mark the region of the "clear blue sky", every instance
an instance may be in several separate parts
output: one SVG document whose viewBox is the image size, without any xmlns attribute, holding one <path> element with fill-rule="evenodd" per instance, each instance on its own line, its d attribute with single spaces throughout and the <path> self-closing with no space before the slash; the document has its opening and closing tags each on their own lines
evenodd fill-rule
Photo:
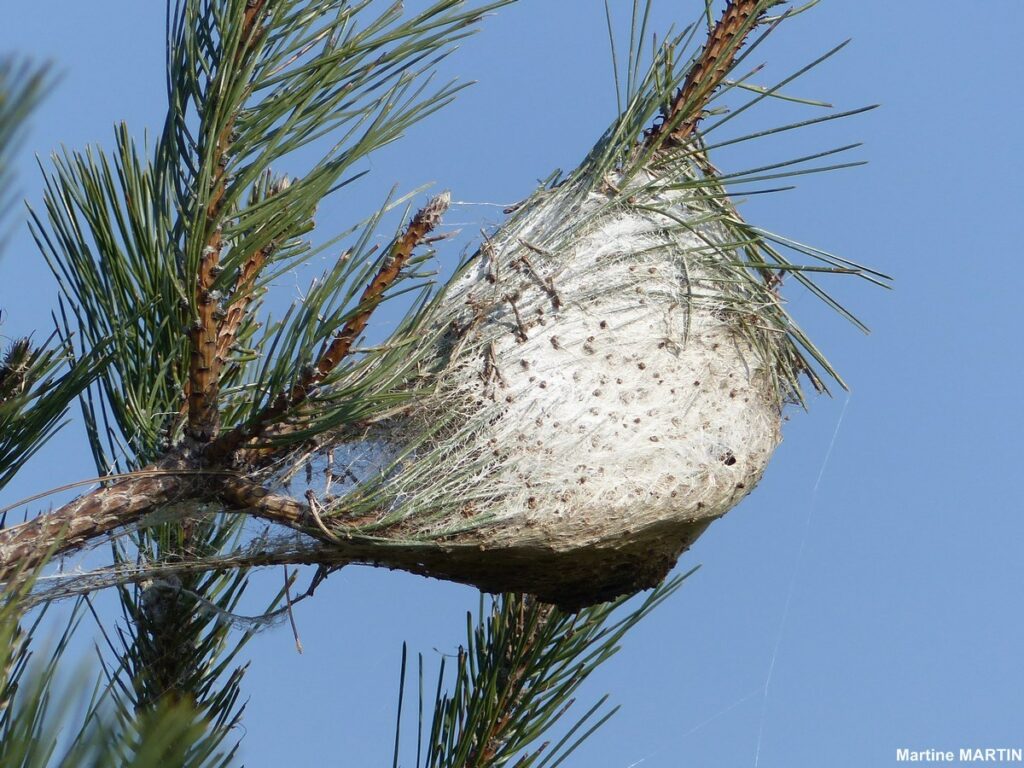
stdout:
<svg viewBox="0 0 1024 768">
<path fill-rule="evenodd" d="M 590 768 L 706 766 L 886 766 L 895 763 L 895 748 L 1024 747 L 1024 619 L 1022 613 L 1024 519 L 1017 457 L 1021 432 L 1020 243 L 1014 223 L 1022 202 L 1020 31 L 1024 8 L 1017 0 L 947 3 L 828 0 L 786 26 L 752 58 L 768 61 L 766 85 L 850 36 L 851 46 L 788 90 L 850 108 L 880 101 L 882 110 L 719 154 L 719 168 L 740 169 L 863 139 L 868 167 L 802 180 L 797 191 L 752 199 L 742 210 L 757 224 L 877 267 L 897 278 L 894 293 L 848 281 L 835 289 L 875 331 L 867 338 L 802 297 L 793 308 L 852 385 L 852 395 L 813 401 L 810 413 L 793 412 L 775 460 L 757 491 L 701 538 L 679 567 L 703 566 L 681 591 L 627 639 L 624 650 L 593 677 L 582 704 L 609 690 L 623 710 L 569 762 Z M 609 121 L 615 107 L 601 0 L 523 0 L 495 17 L 445 68 L 480 82 L 451 108 L 373 161 L 371 180 L 320 215 L 344 226 L 396 183 L 407 189 L 434 180 L 461 201 L 509 203 L 556 167 L 571 168 Z M 287 627 L 263 632 L 252 643 L 243 757 L 249 766 L 389 766 L 399 656 L 403 639 L 432 663 L 457 647 L 476 594 L 467 588 L 369 569 L 348 569 L 296 610 L 305 653 L 297 656 Z M 126 119 L 136 134 L 161 123 L 163 2 L 34 0 L 5 15 L 0 48 L 54 61 L 63 77 L 33 122 L 20 181 L 27 197 L 38 202 L 41 184 L 30 153 L 97 142 L 110 146 L 114 121 Z M 0 266 L 0 299 L 7 336 L 46 328 L 56 290 L 25 231 L 19 228 Z M 69 430 L 8 491 L 11 498 L 90 475 L 91 463 L 77 432 Z M 656 0 L 657 29 L 695 17 L 700 0 Z M 811 114 L 788 104 L 755 111 L 736 132 Z M 448 220 L 474 230 L 499 209 L 457 205 Z M 623 31 L 627 0 L 611 0 Z"/>
</svg>

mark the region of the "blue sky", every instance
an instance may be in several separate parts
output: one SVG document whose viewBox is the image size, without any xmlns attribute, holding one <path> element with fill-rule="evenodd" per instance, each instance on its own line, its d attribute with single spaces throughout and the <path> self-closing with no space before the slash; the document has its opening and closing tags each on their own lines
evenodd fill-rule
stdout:
<svg viewBox="0 0 1024 768">
<path fill-rule="evenodd" d="M 983 4 L 828 0 L 786 25 L 752 57 L 769 63 L 760 81 L 768 85 L 850 36 L 853 44 L 788 89 L 847 109 L 881 102 L 867 115 L 740 146 L 714 157 L 719 168 L 737 170 L 860 140 L 867 167 L 800 179 L 798 190 L 750 199 L 741 209 L 751 222 L 878 268 L 897 278 L 892 293 L 846 279 L 833 287 L 875 332 L 867 338 L 805 297 L 793 296 L 792 309 L 850 383 L 852 392 L 812 401 L 809 413 L 791 411 L 783 443 L 759 488 L 684 555 L 679 568 L 703 567 L 628 639 L 623 650 L 588 682 L 581 704 L 609 691 L 623 708 L 569 763 L 594 768 L 705 766 L 883 766 L 895 763 L 896 748 L 1024 747 L 1024 624 L 1020 610 L 1024 533 L 1016 440 L 1022 431 L 1019 245 L 1014 223 L 1022 201 L 1020 39 L 1024 7 L 1013 0 L 991 0 Z M 495 16 L 444 68 L 479 83 L 450 108 L 374 159 L 364 186 L 319 214 L 341 229 L 396 184 L 408 190 L 431 180 L 468 203 L 509 203 L 529 193 L 536 179 L 577 162 L 613 116 L 615 105 L 601 0 L 523 0 Z M 295 610 L 305 652 L 299 656 L 286 626 L 264 632 L 252 642 L 243 756 L 248 766 L 388 765 L 401 642 L 433 663 L 457 647 L 477 593 L 463 587 L 370 569 L 348 569 Z M 26 197 L 38 202 L 41 188 L 31 153 L 112 141 L 112 124 L 124 118 L 136 134 L 161 124 L 163 4 L 109 0 L 93 3 L 35 0 L 9 15 L 0 31 L 0 47 L 54 62 L 62 77 L 32 123 L 20 179 Z M 18 229 L 0 265 L 0 296 L 5 336 L 46 329 L 56 290 L 26 231 Z M 13 498 L 90 475 L 92 461 L 73 428 L 49 447 L 5 494 Z M 814 115 L 811 109 L 787 104 L 752 110 L 729 135 Z M 704 5 L 696 0 L 655 0 L 657 30 L 691 20 Z M 457 204 L 447 218 L 471 231 L 498 220 L 499 207 Z M 627 0 L 611 0 L 620 30 L 625 31 Z"/>
</svg>

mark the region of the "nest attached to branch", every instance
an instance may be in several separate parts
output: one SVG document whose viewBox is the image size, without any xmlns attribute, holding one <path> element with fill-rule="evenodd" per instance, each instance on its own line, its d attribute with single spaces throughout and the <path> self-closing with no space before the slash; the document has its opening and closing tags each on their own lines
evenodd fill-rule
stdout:
<svg viewBox="0 0 1024 768">
<path fill-rule="evenodd" d="M 757 484 L 779 439 L 783 404 L 795 397 L 796 360 L 785 314 L 769 280 L 750 269 L 740 252 L 744 245 L 720 204 L 705 192 L 695 167 L 674 162 L 670 183 L 662 170 L 597 179 L 585 172 L 535 194 L 481 247 L 436 306 L 431 335 L 434 389 L 413 411 L 375 426 L 361 442 L 327 445 L 306 460 L 349 483 L 345 493 L 317 499 L 325 514 L 343 525 L 357 498 L 383 512 L 372 522 L 352 520 L 358 532 L 422 550 L 420 571 L 493 590 L 530 592 L 562 605 L 593 601 L 655 585 L 710 523 L 737 504 Z"/>
<path fill-rule="evenodd" d="M 370 315 L 414 263 L 413 250 L 428 241 L 449 203 L 442 194 L 413 217 L 350 312 L 325 312 L 345 322 L 328 330 L 320 356 L 283 391 L 226 434 L 216 435 L 215 387 L 202 385 L 218 361 L 193 360 L 189 382 L 189 439 L 126 485 L 117 485 L 8 535 L 8 552 L 32 553 L 39 533 L 70 531 L 68 550 L 133 522 L 133 507 L 195 497 L 267 521 L 265 532 L 243 534 L 226 552 L 147 565 L 138 574 L 124 565 L 56 580 L 52 593 L 197 570 L 273 564 L 374 564 L 471 584 L 487 591 L 523 592 L 571 609 L 656 585 L 709 524 L 735 506 L 759 481 L 779 440 L 783 408 L 802 401 L 802 378 L 824 391 L 817 369 L 843 383 L 785 311 L 777 288 L 788 273 L 837 310 L 856 321 L 803 273 L 807 269 L 885 279 L 883 275 L 745 224 L 707 155 L 697 123 L 734 63 L 745 36 L 768 18 L 769 0 L 730 1 L 699 54 L 686 59 L 687 33 L 660 47 L 645 78 L 632 62 L 621 113 L 580 166 L 566 178 L 550 180 L 514 210 L 434 299 L 415 306 L 385 346 L 353 355 Z M 773 244 L 782 244 L 825 264 L 805 267 L 788 262 Z M 267 253 L 239 273 L 240 294 L 250 291 Z M 218 327 L 231 339 L 239 321 L 229 317 Z M 187 481 L 212 469 L 218 480 Z M 757 170 L 805 162 L 836 150 Z M 213 339 L 218 326 L 212 314 L 205 327 Z M 767 179 L 753 171 L 729 178 Z"/>
</svg>

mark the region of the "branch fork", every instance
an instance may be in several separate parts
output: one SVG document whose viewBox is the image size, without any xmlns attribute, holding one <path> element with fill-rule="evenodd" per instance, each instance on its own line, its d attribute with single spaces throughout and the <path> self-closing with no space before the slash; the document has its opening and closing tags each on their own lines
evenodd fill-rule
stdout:
<svg viewBox="0 0 1024 768">
<path fill-rule="evenodd" d="M 229 348 L 242 321 L 252 286 L 271 255 L 269 248 L 254 254 L 240 270 L 235 290 L 236 299 L 217 322 L 212 315 L 218 301 L 212 291 L 217 250 L 205 252 L 198 282 L 202 322 L 192 331 L 194 346 L 187 399 L 190 437 L 186 446 L 135 474 L 80 497 L 58 509 L 0 531 L 0 581 L 15 577 L 18 572 L 41 565 L 50 556 L 80 549 L 97 538 L 137 522 L 147 514 L 175 502 L 219 499 L 231 508 L 300 531 L 333 545 L 340 540 L 326 525 L 312 501 L 307 505 L 273 493 L 239 476 L 231 476 L 221 468 L 231 465 L 238 450 L 273 427 L 287 429 L 281 418 L 308 397 L 313 388 L 336 368 L 352 351 L 352 346 L 412 255 L 438 225 L 451 200 L 447 192 L 430 200 L 413 218 L 363 293 L 356 314 L 349 319 L 298 384 L 261 413 L 251 426 L 242 425 L 216 438 L 217 411 L 215 400 L 223 353 Z"/>
</svg>

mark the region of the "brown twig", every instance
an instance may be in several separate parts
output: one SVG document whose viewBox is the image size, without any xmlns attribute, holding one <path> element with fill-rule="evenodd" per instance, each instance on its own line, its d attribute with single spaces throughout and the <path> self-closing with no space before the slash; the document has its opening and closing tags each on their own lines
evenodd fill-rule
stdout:
<svg viewBox="0 0 1024 768">
<path fill-rule="evenodd" d="M 337 547 L 349 547 L 348 538 L 341 530 L 337 535 L 329 529 L 319 511 L 320 504 L 314 495 L 306 494 L 307 504 L 289 496 L 275 493 L 259 484 L 239 477 L 227 477 L 217 483 L 217 498 L 234 511 L 247 512 L 258 518 L 299 531 L 325 544 Z M 371 513 L 357 519 L 346 519 L 347 525 L 360 525 L 375 522 L 377 517 Z M 369 552 L 374 548 L 372 544 L 363 547 L 362 552 Z"/>
<path fill-rule="evenodd" d="M 232 299 L 218 330 L 217 347 L 217 356 L 220 363 L 225 362 L 246 314 L 247 310 L 253 299 L 253 285 L 275 249 L 272 245 L 258 250 L 249 257 L 239 273 Z"/>
<path fill-rule="evenodd" d="M 218 232 L 205 248 L 200 263 L 195 296 L 198 318 L 191 330 L 191 351 L 188 387 L 188 425 L 190 436 L 201 441 L 209 440 L 217 432 L 219 417 L 217 403 L 219 371 L 219 362 L 217 358 L 217 323 L 218 301 L 213 289 L 214 280 L 219 269 L 220 237 Z"/>
<path fill-rule="evenodd" d="M 426 206 L 415 215 L 403 235 L 395 244 L 374 278 L 364 290 L 360 300 L 358 313 L 349 319 L 331 342 L 321 352 L 310 382 L 314 385 L 328 375 L 349 354 L 355 341 L 363 332 L 373 312 L 381 302 L 386 291 L 397 279 L 414 251 L 439 224 L 450 203 L 450 194 L 446 191 L 430 200 Z M 305 397 L 303 392 L 292 391 L 293 399 Z"/>
<path fill-rule="evenodd" d="M 245 443 L 260 436 L 271 426 L 277 424 L 287 411 L 303 403 L 311 391 L 349 355 L 355 342 L 365 329 L 372 314 L 381 303 L 387 290 L 394 284 L 411 257 L 413 252 L 439 224 L 450 203 L 450 195 L 446 192 L 435 197 L 414 216 L 402 236 L 394 243 L 375 276 L 363 291 L 356 312 L 321 350 L 316 363 L 300 379 L 287 394 L 280 395 L 247 425 L 243 425 L 223 435 L 211 444 L 207 452 L 207 458 L 212 461 L 219 461 L 234 453 Z"/>
<path fill-rule="evenodd" d="M 479 250 L 486 260 L 487 266 L 486 278 L 489 283 L 493 284 L 498 282 L 499 278 L 498 269 L 498 265 L 494 247 L 489 234 L 485 230 L 481 229 L 482 242 Z"/>
<path fill-rule="evenodd" d="M 546 278 L 542 276 L 525 253 L 519 255 L 519 260 L 527 269 L 548 295 L 551 300 L 553 306 L 556 310 L 561 308 L 561 299 L 554 285 L 553 281 L 550 277 Z M 539 253 L 544 253 L 543 251 L 521 239 L 518 241 L 529 250 Z"/>
<path fill-rule="evenodd" d="M 232 114 L 226 119 L 214 142 L 211 161 L 214 170 L 205 216 L 209 232 L 200 257 L 194 295 L 197 318 L 190 332 L 191 352 L 186 393 L 188 408 L 188 432 L 195 439 L 205 443 L 215 437 L 219 429 L 218 389 L 223 358 L 220 354 L 219 334 L 224 317 L 219 296 L 213 287 L 221 270 L 220 259 L 224 244 L 220 219 L 223 209 L 228 181 L 228 159 L 236 115 Z M 238 66 L 246 54 L 254 48 L 259 35 L 256 28 L 266 0 L 250 0 L 244 14 L 241 42 L 235 53 L 234 66 Z"/>
<path fill-rule="evenodd" d="M 336 542 L 338 541 L 338 537 L 331 533 L 324 523 L 318 512 L 319 503 L 312 489 L 308 489 L 305 494 L 309 508 L 309 512 L 317 526 L 326 537 L 330 540 Z"/>
<path fill-rule="evenodd" d="M 278 247 L 278 241 L 271 242 L 252 253 L 240 269 L 224 316 L 219 325 L 218 332 L 217 355 L 220 364 L 224 363 L 245 318 L 248 309 L 253 300 L 255 283 L 266 265 L 273 256 Z M 286 176 L 270 182 L 265 187 L 264 200 L 277 196 L 291 186 L 291 180 Z M 259 202 L 258 198 L 254 195 L 253 202 Z"/>
<path fill-rule="evenodd" d="M 500 369 L 494 343 L 490 341 L 485 354 L 482 375 L 483 381 L 488 388 L 495 380 L 502 389 L 507 388 L 507 383 Z"/>
<path fill-rule="evenodd" d="M 272 242 L 251 254 L 237 274 L 235 287 L 227 304 L 227 308 L 218 324 L 215 361 L 219 377 L 254 297 L 254 286 L 263 269 L 272 257 L 278 246 L 277 242 Z M 191 401 L 192 385 L 190 379 L 184 382 L 184 397 L 178 417 L 183 420 L 187 417 Z M 266 194 L 268 198 L 278 194 L 290 185 L 285 177 L 268 187 Z"/>
<path fill-rule="evenodd" d="M 660 124 L 648 131 L 644 145 L 649 148 L 666 141 L 674 145 L 682 144 L 693 134 L 703 114 L 704 108 L 715 90 L 721 83 L 734 64 L 738 52 L 750 32 L 759 22 L 773 3 L 762 0 L 729 0 L 721 18 L 709 34 L 708 39 L 699 57 L 690 69 L 682 87 L 678 91 Z"/>
<path fill-rule="evenodd" d="M 515 334 L 517 341 L 521 343 L 528 340 L 528 335 L 526 325 L 517 305 L 516 302 L 519 297 L 518 293 L 510 295 L 506 295 L 505 299 L 511 307 L 516 323 L 517 329 Z"/>
</svg>

